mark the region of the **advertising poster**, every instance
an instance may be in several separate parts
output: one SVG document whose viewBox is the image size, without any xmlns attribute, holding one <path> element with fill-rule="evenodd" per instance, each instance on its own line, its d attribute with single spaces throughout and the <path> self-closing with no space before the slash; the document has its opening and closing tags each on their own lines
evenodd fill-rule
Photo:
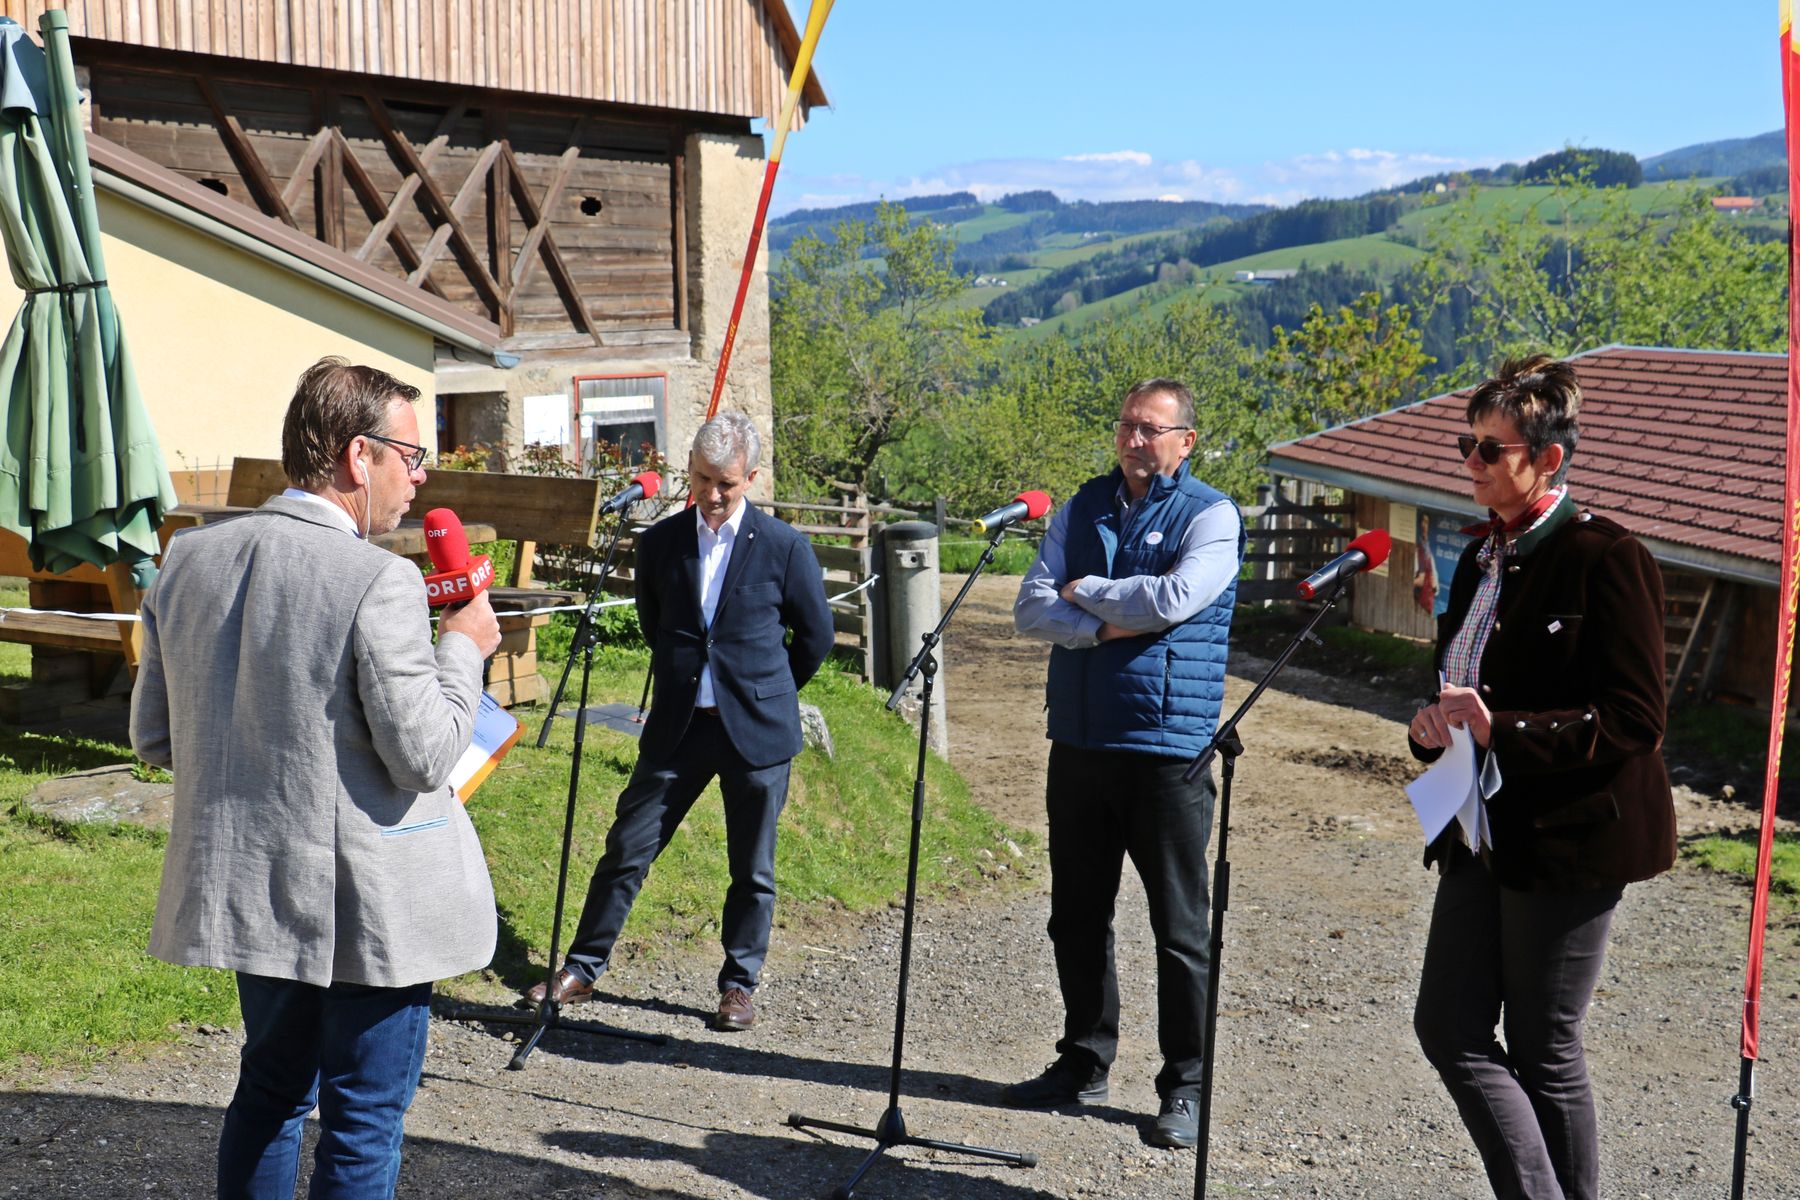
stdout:
<svg viewBox="0 0 1800 1200">
<path fill-rule="evenodd" d="M 1415 539 L 1417 566 L 1413 582 L 1413 596 L 1420 607 L 1437 617 L 1447 610 L 1451 579 L 1460 556 L 1471 539 L 1459 531 L 1469 522 L 1468 518 L 1434 510 L 1418 509 Z"/>
</svg>

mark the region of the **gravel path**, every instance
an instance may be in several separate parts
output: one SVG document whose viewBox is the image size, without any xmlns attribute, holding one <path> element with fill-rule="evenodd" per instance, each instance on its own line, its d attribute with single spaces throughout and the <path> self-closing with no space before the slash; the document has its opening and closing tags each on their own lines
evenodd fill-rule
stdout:
<svg viewBox="0 0 1800 1200">
<path fill-rule="evenodd" d="M 1410 1034 L 1410 1014 L 1434 876 L 1419 867 L 1417 830 L 1397 788 L 1413 771 L 1404 756 L 1403 696 L 1291 667 L 1245 727 L 1230 839 L 1234 878 L 1224 966 L 1211 1172 L 1212 1194 L 1294 1197 L 1482 1197 L 1479 1161 Z M 868 1126 L 886 1108 L 901 913 L 893 908 L 863 920 L 779 927 L 758 1003 L 764 1021 L 747 1036 L 706 1031 L 714 966 L 710 953 L 620 964 L 603 981 L 610 1002 L 575 1012 L 670 1038 L 665 1047 L 554 1032 L 521 1073 L 504 1070 L 512 1046 L 498 1027 L 435 1021 L 425 1082 L 412 1111 L 401 1196 L 760 1198 L 825 1196 L 862 1161 L 866 1140 L 788 1128 L 789 1112 Z M 1131 879 L 1118 917 L 1124 1027 L 1110 1104 L 1072 1114 L 1016 1113 L 997 1105 L 1001 1085 L 1034 1073 L 1050 1058 L 1061 1015 L 1045 936 L 1047 874 L 1038 848 L 1013 864 L 1029 881 L 1011 894 L 926 904 L 917 925 L 901 1108 L 913 1134 L 1035 1153 L 1040 1165 L 1022 1170 L 914 1148 L 888 1154 L 856 1192 L 872 1199 L 1191 1196 L 1195 1156 L 1147 1147 L 1141 1132 L 1155 1109 L 1154 976 L 1140 893 Z M 1627 891 L 1587 1033 L 1604 1133 L 1603 1194 L 1609 1197 L 1719 1197 L 1728 1188 L 1748 889 L 1682 866 L 1665 877 Z M 0 1097 L 0 1195 L 206 1196 L 218 1121 L 235 1073 L 236 1033 L 197 1030 L 144 1058 L 112 1057 L 89 1069 L 9 1078 Z M 1045 744 L 1037 737 L 1044 651 L 1010 636 L 1011 580 L 981 580 L 945 642 L 952 755 L 985 802 L 1018 826 L 1040 829 Z M 1800 1197 L 1800 924 L 1790 919 L 1770 933 L 1749 1195 Z M 1750 824 L 1745 810 L 1682 790 L 1684 831 Z M 1246 693 L 1261 664 L 1235 661 L 1232 702 Z"/>
</svg>

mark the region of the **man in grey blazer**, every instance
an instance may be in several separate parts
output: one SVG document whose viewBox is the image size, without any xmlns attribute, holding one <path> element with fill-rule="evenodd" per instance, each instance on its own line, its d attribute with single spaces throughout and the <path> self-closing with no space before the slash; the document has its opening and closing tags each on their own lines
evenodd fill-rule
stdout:
<svg viewBox="0 0 1800 1200">
<path fill-rule="evenodd" d="M 328 357 L 303 373 L 283 423 L 283 465 L 293 486 L 249 515 L 184 533 L 170 543 L 159 578 L 142 605 L 144 648 L 132 701 L 131 736 L 138 755 L 175 773 L 175 809 L 149 952 L 166 962 L 235 970 L 246 1037 L 236 1091 L 223 1121 L 218 1162 L 219 1196 L 292 1200 L 305 1116 L 317 1105 L 322 1120 L 311 1189 L 314 1197 L 391 1197 L 398 1177 L 403 1122 L 424 1062 L 432 981 L 486 965 L 495 946 L 497 913 L 477 834 L 446 780 L 471 738 L 484 659 L 498 647 L 498 626 L 486 595 L 444 614 L 434 647 L 420 570 L 365 540 L 396 526 L 424 477 L 413 388 L 378 370 Z"/>
<path fill-rule="evenodd" d="M 753 422 L 741 413 L 727 412 L 704 424 L 696 436 L 688 464 L 693 510 L 670 515 L 643 534 L 636 556 L 636 609 L 653 658 L 654 699 L 632 776 L 621 796 L 553 997 L 558 1005 L 589 999 L 649 868 L 706 785 L 717 777 L 723 798 L 730 880 L 721 920 L 720 1002 L 711 1025 L 725 1031 L 749 1029 L 756 1021 L 752 998 L 768 948 L 774 903 L 774 867 L 777 821 L 785 800 L 791 759 L 803 748 L 796 693 L 820 667 L 834 640 L 819 564 L 805 536 L 749 504 L 744 496 L 757 473 L 761 443 Z M 529 1004 L 542 1004 L 546 987 L 540 982 L 525 994 Z"/>
</svg>

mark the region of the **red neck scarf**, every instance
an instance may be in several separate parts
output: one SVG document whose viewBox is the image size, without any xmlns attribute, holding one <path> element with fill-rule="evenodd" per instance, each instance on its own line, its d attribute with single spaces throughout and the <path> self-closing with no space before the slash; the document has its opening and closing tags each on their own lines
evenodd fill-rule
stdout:
<svg viewBox="0 0 1800 1200">
<path fill-rule="evenodd" d="M 1566 488 L 1554 487 L 1510 521 L 1501 517 L 1490 508 L 1488 521 L 1476 523 L 1462 528 L 1461 532 L 1466 535 L 1478 537 L 1511 534 L 1528 528 L 1545 515 L 1566 495 Z"/>
</svg>

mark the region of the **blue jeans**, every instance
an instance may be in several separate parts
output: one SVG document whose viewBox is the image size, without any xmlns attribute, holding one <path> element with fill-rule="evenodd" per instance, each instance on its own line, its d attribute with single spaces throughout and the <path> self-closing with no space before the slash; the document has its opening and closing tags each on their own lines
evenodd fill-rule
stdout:
<svg viewBox="0 0 1800 1200">
<path fill-rule="evenodd" d="M 317 1104 L 322 1126 L 309 1193 L 313 1200 L 386 1200 L 394 1194 L 400 1165 L 404 1114 L 416 1091 L 426 1050 L 431 983 L 389 989 L 341 983 L 324 987 L 241 973 L 237 977 L 246 1033 L 238 1084 L 223 1121 L 218 1162 L 218 1194 L 222 1200 L 293 1200 L 305 1118 Z"/>
</svg>

